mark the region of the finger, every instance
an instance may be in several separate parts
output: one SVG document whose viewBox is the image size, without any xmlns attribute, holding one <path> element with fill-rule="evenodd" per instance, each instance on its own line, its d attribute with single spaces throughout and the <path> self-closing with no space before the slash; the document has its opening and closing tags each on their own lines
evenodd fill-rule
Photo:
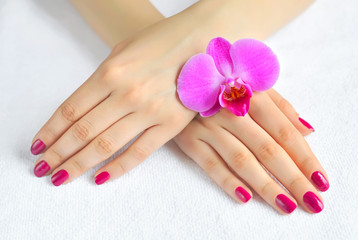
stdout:
<svg viewBox="0 0 358 240">
<path fill-rule="evenodd" d="M 223 126 L 227 126 L 226 129 L 239 139 L 255 156 L 265 167 L 272 174 L 280 181 L 306 211 L 312 213 L 317 213 L 323 210 L 323 200 L 317 191 L 300 170 L 285 151 L 275 141 L 271 136 L 251 119 L 249 115 L 244 116 L 246 117 L 234 118 L 226 117 L 220 117 Z M 229 114 L 222 114 L 224 115 L 230 115 Z"/>
<path fill-rule="evenodd" d="M 233 199 L 238 202 L 245 203 L 249 201 L 252 197 L 252 193 L 248 187 L 232 173 L 219 155 L 208 144 L 201 140 L 190 140 L 186 138 L 178 139 L 182 137 L 177 136 L 175 140 L 179 147 L 205 171 L 211 179 L 229 195 Z"/>
<path fill-rule="evenodd" d="M 33 139 L 31 147 L 31 151 L 35 156 L 41 153 L 55 142 L 70 126 L 107 97 L 110 93 L 110 88 L 103 84 L 99 84 L 98 78 L 99 73 L 96 72 L 85 82 L 66 100 L 62 103 L 51 117 L 35 136 Z"/>
<path fill-rule="evenodd" d="M 98 135 L 114 123 L 126 115 L 131 111 L 130 106 L 126 105 L 124 101 L 112 95 L 109 97 L 88 113 L 70 127 L 54 144 L 50 146 L 42 156 L 35 162 L 34 173 L 36 176 L 40 177 L 50 173 L 50 170 L 56 168 L 74 154 L 84 147 Z"/>
<path fill-rule="evenodd" d="M 85 148 L 62 164 L 54 170 L 51 179 L 54 185 L 58 186 L 64 183 L 66 184 L 82 174 L 94 166 L 112 156 L 115 152 L 121 148 L 142 131 L 147 128 L 150 122 L 144 123 L 141 116 L 139 114 L 133 113 L 120 120 L 89 143 Z"/>
<path fill-rule="evenodd" d="M 97 171 L 95 175 L 95 181 L 97 185 L 103 184 L 105 182 L 110 179 L 111 180 L 118 178 L 124 174 L 137 166 L 141 163 L 159 148 L 176 135 L 178 130 L 166 125 L 157 125 L 148 129 L 138 138 L 119 156 L 115 159 L 110 162 Z"/>
<path fill-rule="evenodd" d="M 249 112 L 252 118 L 269 134 L 278 142 L 289 155 L 304 174 L 314 185 L 318 190 L 323 191 L 328 190 L 329 186 L 327 175 L 320 163 L 315 156 L 304 138 L 295 128 L 289 120 L 284 116 L 280 110 L 272 101 L 268 95 L 262 93 L 257 96 L 252 104 Z M 275 121 L 267 121 L 267 119 L 275 119 Z"/>
<path fill-rule="evenodd" d="M 220 127 L 211 130 L 210 133 L 205 138 L 210 145 L 214 148 L 230 167 L 234 171 L 247 183 L 269 204 L 281 214 L 290 214 L 296 209 L 297 205 L 295 199 L 291 196 L 273 179 L 269 175 L 263 168 L 252 153 L 248 150 L 246 146 L 242 143 L 234 136 L 229 132 Z"/>
<path fill-rule="evenodd" d="M 301 134 L 305 136 L 315 131 L 313 127 L 310 124 L 300 117 L 291 104 L 278 93 L 278 92 L 271 88 L 271 89 L 265 92 L 270 96 L 272 100 L 276 105 L 291 122 L 298 130 Z"/>
</svg>

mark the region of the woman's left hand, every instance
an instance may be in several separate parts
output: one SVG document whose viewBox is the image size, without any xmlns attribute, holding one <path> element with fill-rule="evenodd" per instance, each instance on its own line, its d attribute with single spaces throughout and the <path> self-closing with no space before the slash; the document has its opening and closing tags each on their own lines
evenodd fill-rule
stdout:
<svg viewBox="0 0 358 240">
<path fill-rule="evenodd" d="M 245 203 L 251 198 L 252 194 L 250 190 L 240 179 L 244 180 L 249 185 L 267 202 L 278 211 L 283 214 L 291 213 L 296 207 L 296 201 L 307 211 L 311 213 L 317 213 L 323 210 L 323 201 L 317 190 L 326 191 L 329 186 L 326 173 L 313 153 L 302 135 L 306 135 L 315 130 L 299 116 L 290 104 L 274 90 L 271 89 L 265 92 L 254 92 L 251 102 L 249 112 L 243 117 L 238 117 L 226 109 L 221 109 L 216 115 L 206 118 L 198 116 L 174 139 L 178 146 L 190 157 L 199 164 L 216 183 L 236 201 Z M 262 165 L 281 182 L 292 195 L 291 197 L 264 169 Z"/>
</svg>

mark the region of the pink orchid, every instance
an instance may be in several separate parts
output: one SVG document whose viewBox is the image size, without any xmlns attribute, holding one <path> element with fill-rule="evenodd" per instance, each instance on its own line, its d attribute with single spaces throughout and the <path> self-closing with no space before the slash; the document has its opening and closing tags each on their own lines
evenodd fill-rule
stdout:
<svg viewBox="0 0 358 240">
<path fill-rule="evenodd" d="M 189 59 L 184 65 L 179 75 L 177 82 L 177 89 L 180 100 L 186 107 L 194 111 L 199 112 L 201 116 L 206 117 L 211 116 L 218 112 L 222 107 L 226 108 L 238 116 L 243 116 L 248 112 L 252 91 L 264 91 L 269 89 L 276 83 L 279 73 L 279 64 L 276 56 L 268 46 L 258 40 L 252 39 L 241 39 L 232 44 L 222 37 L 218 37 L 211 40 L 208 45 L 205 53 L 196 54 Z"/>
</svg>

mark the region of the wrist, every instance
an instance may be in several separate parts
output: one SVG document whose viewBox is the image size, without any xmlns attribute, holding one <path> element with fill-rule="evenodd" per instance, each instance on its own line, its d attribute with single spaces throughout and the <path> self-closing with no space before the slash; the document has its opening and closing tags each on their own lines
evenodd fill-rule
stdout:
<svg viewBox="0 0 358 240">
<path fill-rule="evenodd" d="M 173 17 L 182 19 L 178 23 L 184 22 L 188 25 L 193 43 L 196 49 L 201 52 L 205 51 L 205 47 L 211 39 L 219 36 L 223 37 L 232 42 L 242 38 L 254 38 L 260 40 L 264 40 L 289 22 L 307 8 L 314 0 L 294 0 L 290 1 L 284 0 L 271 1 L 263 0 L 202 0 Z"/>
</svg>

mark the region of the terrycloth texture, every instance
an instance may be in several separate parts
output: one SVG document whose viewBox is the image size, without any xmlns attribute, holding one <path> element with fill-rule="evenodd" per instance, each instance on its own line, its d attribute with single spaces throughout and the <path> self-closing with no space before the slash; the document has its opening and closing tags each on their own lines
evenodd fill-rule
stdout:
<svg viewBox="0 0 358 240">
<path fill-rule="evenodd" d="M 358 216 L 357 206 L 358 192 L 357 126 L 358 112 L 358 35 L 357 0 L 348 0 L 343 2 L 334 0 L 318 1 L 305 13 L 266 42 L 279 57 L 282 71 L 276 87 L 296 108 L 301 115 L 315 127 L 316 132 L 307 138 L 313 150 L 329 174 L 331 188 L 322 195 L 325 201 L 325 209 L 318 215 L 307 214 L 299 208 L 291 216 L 281 216 L 255 194 L 251 202 L 245 205 L 237 204 L 215 185 L 197 165 L 182 154 L 172 141 L 159 150 L 140 166 L 116 181 L 99 186 L 94 184 L 93 176 L 99 165 L 66 186 L 53 187 L 49 178 L 38 179 L 32 174 L 33 164 L 37 158 L 30 154 L 30 144 L 34 135 L 56 109 L 97 67 L 110 51 L 66 1 L 26 0 L 2 0 L 0 4 L 0 134 L 0 239 L 136 239 L 348 239 L 356 239 Z"/>
</svg>

